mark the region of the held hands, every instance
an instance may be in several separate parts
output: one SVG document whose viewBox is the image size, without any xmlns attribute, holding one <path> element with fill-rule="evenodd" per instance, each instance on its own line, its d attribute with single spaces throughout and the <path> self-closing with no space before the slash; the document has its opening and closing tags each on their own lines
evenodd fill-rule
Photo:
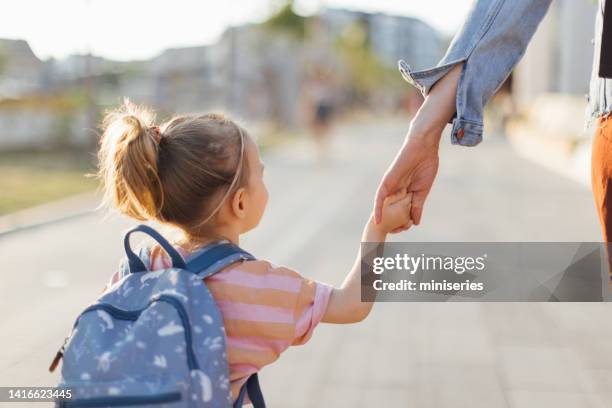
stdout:
<svg viewBox="0 0 612 408">
<path fill-rule="evenodd" d="M 407 193 L 405 190 L 389 196 L 384 201 L 381 210 L 381 221 L 377 224 L 371 221 L 371 227 L 384 236 L 385 234 L 399 232 L 409 228 L 412 224 L 412 221 L 410 217 L 410 212 L 413 194 L 411 193 Z"/>
<path fill-rule="evenodd" d="M 439 162 L 437 140 L 432 143 L 418 138 L 409 138 L 400 151 L 386 173 L 379 187 L 376 195 L 375 212 L 376 222 L 382 221 L 382 209 L 386 198 L 398 191 L 409 191 L 413 194 L 412 201 L 408 216 L 411 222 L 401 226 L 397 232 L 407 229 L 412 225 L 412 220 L 417 226 L 420 222 L 424 203 L 431 189 L 438 170 Z"/>
<path fill-rule="evenodd" d="M 381 222 L 383 205 L 385 198 L 399 191 L 408 191 L 414 193 L 411 209 L 411 218 L 417 226 L 420 222 L 424 203 L 431 189 L 438 170 L 439 162 L 438 153 L 441 134 L 444 128 L 456 110 L 456 91 L 463 64 L 461 63 L 454 67 L 433 86 L 411 124 L 405 143 L 386 173 L 377 190 L 375 205 L 374 209 L 376 222 Z"/>
</svg>

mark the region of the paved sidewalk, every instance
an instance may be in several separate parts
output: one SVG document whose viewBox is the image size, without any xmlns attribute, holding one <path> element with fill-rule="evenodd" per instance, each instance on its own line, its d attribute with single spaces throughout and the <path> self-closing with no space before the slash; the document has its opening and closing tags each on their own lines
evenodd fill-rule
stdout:
<svg viewBox="0 0 612 408">
<path fill-rule="evenodd" d="M 612 354 L 608 353 L 612 327 L 608 304 L 380 303 L 364 323 L 345 326 L 320 325 L 309 344 L 289 350 L 278 362 L 262 371 L 261 382 L 270 407 L 446 407 L 575 408 L 612 406 Z M 402 141 L 408 122 L 386 122 L 339 127 L 332 149 L 333 160 L 319 166 L 307 141 L 287 145 L 264 157 L 271 201 L 261 226 L 244 240 L 243 246 L 260 257 L 295 268 L 307 276 L 339 285 L 353 262 L 362 227 L 369 213 L 377 182 Z M 121 255 L 121 235 L 131 223 L 120 217 L 106 217 L 93 213 L 0 237 L 0 256 L 5 264 L 0 296 L 5 316 L 0 322 L 0 385 L 52 385 L 58 377 L 47 373 L 47 366 L 77 313 L 98 294 Z M 398 241 L 599 241 L 599 229 L 588 189 L 517 157 L 502 139 L 489 139 L 475 150 L 451 146 L 444 139 L 440 172 L 424 213 L 423 225 L 393 238 Z"/>
<path fill-rule="evenodd" d="M 95 211 L 100 202 L 101 196 L 99 192 L 94 191 L 71 196 L 66 198 L 5 215 L 0 216 L 0 236 L 5 235 L 26 229 L 34 228 L 75 217 L 91 213 Z"/>
</svg>

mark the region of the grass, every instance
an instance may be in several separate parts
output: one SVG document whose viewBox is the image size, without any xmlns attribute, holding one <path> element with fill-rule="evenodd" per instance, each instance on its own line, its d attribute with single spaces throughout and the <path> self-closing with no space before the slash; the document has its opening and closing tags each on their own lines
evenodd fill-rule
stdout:
<svg viewBox="0 0 612 408">
<path fill-rule="evenodd" d="M 93 159 L 90 153 L 82 151 L 39 151 L 35 152 L 0 152 L 0 216 L 23 209 L 84 192 L 94 190 L 98 184 L 95 179 L 84 175 L 95 171 Z"/>
</svg>

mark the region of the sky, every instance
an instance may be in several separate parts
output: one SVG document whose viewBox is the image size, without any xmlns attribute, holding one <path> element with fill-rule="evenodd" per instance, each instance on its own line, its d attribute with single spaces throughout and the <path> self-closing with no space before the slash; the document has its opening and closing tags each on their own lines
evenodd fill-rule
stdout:
<svg viewBox="0 0 612 408">
<path fill-rule="evenodd" d="M 217 40 L 228 26 L 261 21 L 271 14 L 280 0 L 93 0 L 3 0 L 0 18 L 0 38 L 21 39 L 27 40 L 35 54 L 43 60 L 51 57 L 62 58 L 75 53 L 84 53 L 90 50 L 95 55 L 118 60 L 147 59 L 156 55 L 166 48 L 210 44 Z M 296 9 L 300 14 L 311 15 L 323 6 L 419 17 L 446 34 L 452 34 L 459 26 L 473 0 L 296 0 Z"/>
</svg>

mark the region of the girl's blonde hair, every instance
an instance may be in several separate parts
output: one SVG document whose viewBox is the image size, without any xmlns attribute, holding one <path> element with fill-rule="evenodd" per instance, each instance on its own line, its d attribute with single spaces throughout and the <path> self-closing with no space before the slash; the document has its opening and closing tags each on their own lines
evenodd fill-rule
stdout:
<svg viewBox="0 0 612 408">
<path fill-rule="evenodd" d="M 159 126 L 155 125 L 155 114 L 147 107 L 135 105 L 126 99 L 119 108 L 108 113 L 102 123 L 103 132 L 100 142 L 98 175 L 102 182 L 105 204 L 114 207 L 124 214 L 139 220 L 154 220 L 178 226 L 191 236 L 199 236 L 228 196 L 238 188 L 248 183 L 248 163 L 245 153 L 245 131 L 234 122 L 219 114 L 177 116 Z"/>
</svg>

